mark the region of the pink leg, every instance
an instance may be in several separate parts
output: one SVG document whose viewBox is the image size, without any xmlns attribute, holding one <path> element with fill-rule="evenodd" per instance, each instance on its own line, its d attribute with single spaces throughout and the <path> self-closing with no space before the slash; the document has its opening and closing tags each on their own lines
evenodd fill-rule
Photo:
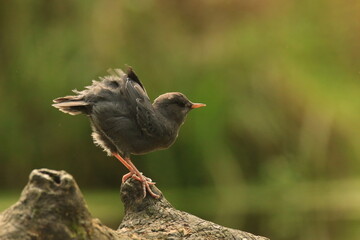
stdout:
<svg viewBox="0 0 360 240">
<path fill-rule="evenodd" d="M 146 195 L 146 190 L 148 191 L 151 196 L 155 198 L 159 198 L 160 196 L 156 194 L 151 190 L 150 185 L 154 185 L 155 183 L 150 179 L 145 177 L 135 166 L 131 161 L 129 158 L 123 158 L 117 153 L 111 153 L 115 156 L 130 172 L 124 175 L 122 179 L 123 184 L 127 179 L 131 177 L 141 182 L 142 184 L 143 189 L 144 193 L 144 199 Z"/>
<path fill-rule="evenodd" d="M 157 194 L 156 194 L 151 190 L 150 185 L 154 185 L 155 183 L 151 181 L 151 179 L 145 177 L 135 166 L 129 158 L 125 158 L 124 160 L 135 170 L 136 176 L 140 178 L 142 180 L 138 180 L 143 183 L 142 184 L 144 193 L 144 199 L 146 195 L 146 190 L 148 191 L 151 196 L 155 198 L 159 198 L 160 196 Z"/>
<path fill-rule="evenodd" d="M 112 153 L 114 157 L 115 156 L 130 172 L 126 174 L 122 177 L 122 183 L 123 183 L 130 177 L 134 177 L 134 179 L 136 174 L 135 171 L 132 166 L 131 166 L 117 153 Z"/>
<path fill-rule="evenodd" d="M 131 172 L 133 172 L 133 170 L 132 166 L 127 163 L 118 153 L 113 152 L 112 154 Z"/>
</svg>

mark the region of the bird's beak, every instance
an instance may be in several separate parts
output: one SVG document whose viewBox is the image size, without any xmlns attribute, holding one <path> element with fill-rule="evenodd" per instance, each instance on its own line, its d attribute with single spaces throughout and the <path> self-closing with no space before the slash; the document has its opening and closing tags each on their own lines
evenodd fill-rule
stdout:
<svg viewBox="0 0 360 240">
<path fill-rule="evenodd" d="M 192 103 L 191 108 L 192 109 L 203 107 L 207 106 L 205 105 L 207 104 L 199 103 Z"/>
</svg>

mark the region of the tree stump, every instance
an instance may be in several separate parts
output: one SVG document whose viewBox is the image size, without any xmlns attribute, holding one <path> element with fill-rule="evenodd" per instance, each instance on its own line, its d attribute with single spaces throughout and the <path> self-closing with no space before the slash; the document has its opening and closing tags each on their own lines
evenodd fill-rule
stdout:
<svg viewBox="0 0 360 240">
<path fill-rule="evenodd" d="M 33 170 L 18 202 L 0 214 L 0 240 L 7 240 L 92 240 L 148 239 L 220 239 L 265 240 L 266 238 L 238 230 L 227 228 L 175 209 L 164 197 L 158 188 L 152 186 L 153 191 L 161 195 L 160 199 L 155 199 L 148 195 L 144 198 L 141 184 L 133 179 L 127 180 L 121 187 L 121 198 L 125 208 L 125 215 L 118 229 L 114 230 L 105 226 L 97 219 L 92 218 L 80 190 L 72 176 L 65 172 L 46 169 Z"/>
</svg>

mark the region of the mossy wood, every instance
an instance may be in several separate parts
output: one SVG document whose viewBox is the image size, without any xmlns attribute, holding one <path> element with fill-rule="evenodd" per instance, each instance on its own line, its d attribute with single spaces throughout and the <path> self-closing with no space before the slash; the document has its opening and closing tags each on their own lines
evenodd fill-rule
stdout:
<svg viewBox="0 0 360 240">
<path fill-rule="evenodd" d="M 18 202 L 0 214 L 0 240 L 60 240 L 81 239 L 104 240 L 137 239 L 222 239 L 265 240 L 266 238 L 238 230 L 227 228 L 175 209 L 170 204 L 156 187 L 152 186 L 153 191 L 161 195 L 160 199 L 155 199 L 149 196 L 143 199 L 143 191 L 141 185 L 138 181 L 130 179 L 121 186 L 121 198 L 125 208 L 125 215 L 118 229 L 114 230 L 105 226 L 97 219 L 92 217 L 87 207 L 79 188 L 71 175 L 63 171 L 57 171 L 46 169 L 32 170 L 28 183 L 24 189 Z"/>
</svg>

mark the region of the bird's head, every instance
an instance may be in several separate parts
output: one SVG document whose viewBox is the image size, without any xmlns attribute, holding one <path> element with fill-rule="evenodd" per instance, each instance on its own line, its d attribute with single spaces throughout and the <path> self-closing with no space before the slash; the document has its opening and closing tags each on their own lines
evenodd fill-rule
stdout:
<svg viewBox="0 0 360 240">
<path fill-rule="evenodd" d="M 180 126 L 184 121 L 188 112 L 193 109 L 202 107 L 206 106 L 206 104 L 200 103 L 192 103 L 184 94 L 177 92 L 170 92 L 172 93 L 168 93 L 160 95 L 159 97 L 154 100 L 154 108 L 158 110 L 164 117 L 175 122 L 176 123 Z"/>
</svg>

